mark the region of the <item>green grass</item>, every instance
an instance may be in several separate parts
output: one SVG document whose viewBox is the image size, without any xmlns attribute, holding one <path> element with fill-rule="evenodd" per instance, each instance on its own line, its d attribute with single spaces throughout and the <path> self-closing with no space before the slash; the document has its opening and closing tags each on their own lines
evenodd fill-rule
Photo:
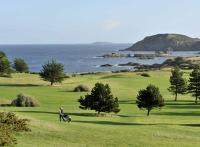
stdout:
<svg viewBox="0 0 200 147">
<path fill-rule="evenodd" d="M 15 98 L 17 94 L 24 93 L 36 97 L 40 102 L 42 106 L 35 108 L 0 107 L 0 111 L 12 111 L 24 118 L 29 118 L 32 132 L 17 134 L 18 147 L 74 147 L 117 146 L 123 147 L 127 146 L 140 147 L 160 147 L 164 146 L 177 147 L 200 146 L 200 105 L 194 105 L 194 99 L 189 95 L 178 96 L 178 102 L 174 102 L 174 96 L 167 91 L 169 84 L 170 71 L 165 71 L 159 71 L 147 72 L 152 77 L 143 77 L 138 74 L 133 72 L 127 73 L 103 73 L 92 75 L 77 76 L 65 80 L 62 84 L 51 87 L 48 83 L 41 80 L 38 75 L 22 74 L 14 74 L 12 78 L 0 78 L 0 102 L 6 103 Z M 92 88 L 96 82 L 101 82 L 110 84 L 113 94 L 119 98 L 121 112 L 115 115 L 104 117 L 98 117 L 94 116 L 94 111 L 82 110 L 78 108 L 79 104 L 77 100 L 80 96 L 86 94 L 82 92 L 72 92 L 75 86 L 82 84 L 86 85 Z M 155 109 L 151 112 L 149 117 L 146 116 L 146 111 L 139 110 L 135 104 L 135 100 L 138 90 L 144 88 L 151 83 L 159 87 L 162 94 L 165 99 L 166 105 L 162 110 Z M 73 123 L 59 123 L 58 115 L 57 113 L 60 106 L 63 106 L 66 113 L 69 113 L 72 117 Z M 188 71 L 186 71 L 186 77 L 188 77 Z"/>
</svg>

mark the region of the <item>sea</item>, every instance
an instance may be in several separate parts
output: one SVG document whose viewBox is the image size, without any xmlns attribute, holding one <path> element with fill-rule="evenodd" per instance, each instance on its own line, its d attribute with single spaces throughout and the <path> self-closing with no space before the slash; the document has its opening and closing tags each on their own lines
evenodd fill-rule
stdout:
<svg viewBox="0 0 200 147">
<path fill-rule="evenodd" d="M 0 45 L 0 50 L 6 53 L 10 61 L 12 61 L 16 58 L 23 58 L 27 63 L 31 72 L 39 72 L 41 69 L 43 64 L 47 63 L 48 61 L 53 59 L 60 63 L 64 64 L 65 72 L 70 73 L 98 72 L 112 71 L 121 70 L 134 70 L 134 67 L 127 66 L 123 67 L 117 64 L 122 64 L 130 62 L 146 64 L 152 65 L 151 64 L 160 63 L 164 62 L 167 58 L 166 57 L 162 57 L 151 59 L 140 59 L 132 57 L 130 58 L 106 58 L 98 57 L 107 54 L 114 53 L 118 53 L 129 54 L 134 55 L 134 53 L 140 53 L 142 52 L 119 51 L 128 48 L 133 44 L 43 44 L 38 45 L 34 44 L 35 45 Z M 188 51 L 186 52 L 173 52 L 171 56 L 192 56 L 197 55 L 198 52 L 192 52 Z M 111 67 L 100 67 L 105 64 L 109 64 L 114 65 Z"/>
</svg>

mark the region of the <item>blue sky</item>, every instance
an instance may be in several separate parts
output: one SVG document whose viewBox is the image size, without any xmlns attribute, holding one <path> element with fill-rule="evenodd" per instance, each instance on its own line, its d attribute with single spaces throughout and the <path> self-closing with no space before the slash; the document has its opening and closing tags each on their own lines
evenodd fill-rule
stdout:
<svg viewBox="0 0 200 147">
<path fill-rule="evenodd" d="M 120 43 L 133 43 L 147 36 L 159 33 L 176 33 L 188 35 L 192 37 L 200 37 L 200 1 L 198 0 L 0 0 L 0 44 L 16 43 L 21 44 L 28 43 L 32 44 L 37 43 L 89 43 L 97 41 L 104 41 Z"/>
</svg>

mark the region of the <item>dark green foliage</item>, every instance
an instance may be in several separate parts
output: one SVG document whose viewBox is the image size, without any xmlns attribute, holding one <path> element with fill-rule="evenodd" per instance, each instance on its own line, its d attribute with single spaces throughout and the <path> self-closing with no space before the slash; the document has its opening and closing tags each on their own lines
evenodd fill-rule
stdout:
<svg viewBox="0 0 200 147">
<path fill-rule="evenodd" d="M 64 80 L 65 76 L 64 69 L 64 65 L 60 63 L 58 63 L 54 60 L 50 61 L 52 62 L 48 61 L 48 63 L 42 66 L 42 69 L 40 73 L 41 78 L 46 81 L 49 81 L 51 84 L 52 85 L 56 82 L 62 83 L 61 82 Z"/>
<path fill-rule="evenodd" d="M 8 113 L 4 112 L 0 112 L 0 146 L 9 146 L 13 145 L 17 143 L 15 138 L 14 137 L 14 133 L 16 132 L 31 131 L 29 130 L 27 122 L 30 120 L 26 119 L 19 119 L 15 114 L 10 112 Z"/>
<path fill-rule="evenodd" d="M 10 63 L 5 53 L 1 51 L 0 52 L 0 76 L 10 77 L 11 71 Z"/>
<path fill-rule="evenodd" d="M 88 92 L 89 91 L 89 87 L 85 85 L 78 85 L 78 86 L 74 88 L 74 92 Z"/>
<path fill-rule="evenodd" d="M 200 98 L 200 68 L 199 66 L 195 66 L 193 70 L 190 74 L 188 89 L 188 92 L 192 94 L 193 97 L 194 95 L 195 99 L 195 103 L 197 103 L 197 99 Z"/>
<path fill-rule="evenodd" d="M 183 72 L 181 72 L 179 67 L 176 67 L 172 70 L 171 71 L 172 76 L 171 74 L 170 78 L 170 83 L 171 85 L 168 90 L 174 94 L 175 96 L 175 101 L 177 101 L 177 95 L 180 94 L 185 94 L 187 91 L 187 83 L 185 79 L 183 77 Z"/>
<path fill-rule="evenodd" d="M 14 61 L 13 69 L 14 68 L 17 72 L 24 73 L 22 72 L 27 73 L 29 72 L 28 64 L 27 66 L 27 64 L 24 60 L 20 58 L 16 58 Z"/>
<path fill-rule="evenodd" d="M 118 98 L 114 98 L 111 92 L 111 90 L 108 84 L 96 83 L 94 88 L 92 89 L 91 94 L 88 94 L 84 96 L 86 97 L 82 97 L 77 101 L 80 102 L 80 106 L 78 106 L 82 109 L 87 109 L 94 110 L 99 113 L 102 112 L 110 113 L 111 112 L 118 113 L 120 111 L 118 102 Z"/>
<path fill-rule="evenodd" d="M 39 102 L 34 98 L 33 97 L 22 94 L 18 94 L 16 99 L 14 99 L 11 103 L 12 106 L 23 107 L 35 107 L 39 106 Z"/>
<path fill-rule="evenodd" d="M 159 88 L 153 85 L 148 85 L 146 89 L 140 90 L 137 96 L 136 105 L 137 103 L 138 108 L 142 109 L 146 109 L 148 112 L 147 111 L 147 116 L 149 116 L 150 111 L 154 108 L 160 108 L 164 106 L 164 100 L 161 94 L 160 93 Z"/>
<path fill-rule="evenodd" d="M 147 73 L 142 73 L 141 76 L 145 77 L 149 77 L 151 76 Z"/>
</svg>

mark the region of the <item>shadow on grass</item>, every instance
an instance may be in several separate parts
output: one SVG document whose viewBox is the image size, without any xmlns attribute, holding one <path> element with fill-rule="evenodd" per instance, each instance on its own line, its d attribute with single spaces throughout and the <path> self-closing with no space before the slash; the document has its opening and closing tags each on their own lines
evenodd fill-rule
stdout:
<svg viewBox="0 0 200 147">
<path fill-rule="evenodd" d="M 154 113 L 154 115 L 162 115 L 175 116 L 200 116 L 200 113 L 198 112 L 162 112 L 158 113 Z"/>
<path fill-rule="evenodd" d="M 135 100 L 119 100 L 119 103 L 122 104 L 136 104 Z"/>
<path fill-rule="evenodd" d="M 160 126 L 164 125 L 162 126 L 173 125 L 181 126 L 192 127 L 200 127 L 200 124 L 178 124 L 162 123 L 154 123 L 150 124 L 138 123 L 119 122 L 109 121 L 87 121 L 77 120 L 73 120 L 73 122 L 87 124 L 94 124 L 105 125 L 124 126 L 153 126 L 160 125 Z M 40 111 L 16 111 L 14 112 L 30 113 L 36 113 L 51 114 L 58 115 L 58 113 L 56 112 Z M 74 116 L 72 115 L 77 116 L 95 116 L 96 118 L 97 114 L 95 113 L 66 113 L 68 114 Z M 131 117 L 129 116 L 120 116 L 122 117 Z M 195 116 L 199 116 L 199 114 L 195 114 Z M 170 115 L 172 114 L 171 112 Z M 190 114 L 189 112 L 188 114 Z M 185 115 L 184 113 L 183 115 Z M 121 115 L 117 115 L 119 116 Z"/>
<path fill-rule="evenodd" d="M 58 115 L 59 113 L 60 112 L 56 112 L 44 111 L 15 111 L 13 112 L 27 113 L 32 113 L 45 114 L 54 114 Z M 73 116 L 97 116 L 97 113 L 67 113 L 67 112 L 65 113 Z"/>
<path fill-rule="evenodd" d="M 183 100 L 175 101 L 171 100 L 167 100 L 165 101 L 166 105 L 197 105 L 199 104 L 195 104 L 195 102 L 191 100 Z"/>
<path fill-rule="evenodd" d="M 168 106 L 169 108 L 182 109 L 200 109 L 200 105 L 199 104 L 196 104 L 192 105 L 172 105 Z"/>
<path fill-rule="evenodd" d="M 7 87 L 35 87 L 40 86 L 42 85 L 30 84 L 0 84 L 0 86 Z"/>
<path fill-rule="evenodd" d="M 104 79 L 115 78 L 123 78 L 125 76 L 121 75 L 111 75 L 109 76 L 105 76 L 100 78 L 100 79 Z"/>
<path fill-rule="evenodd" d="M 156 125 L 165 126 L 170 125 L 183 126 L 196 127 L 200 127 L 200 124 L 178 124 L 162 123 L 154 123 L 150 124 L 134 123 L 119 122 L 105 121 L 75 121 L 77 120 L 73 121 L 74 122 L 81 123 L 92 124 L 107 125 L 112 125 L 127 126 L 158 126 Z"/>
<path fill-rule="evenodd" d="M 0 107 L 11 107 L 13 105 L 9 104 L 0 104 Z"/>
<path fill-rule="evenodd" d="M 200 124 L 179 124 L 182 126 L 195 127 L 200 127 Z"/>
</svg>

